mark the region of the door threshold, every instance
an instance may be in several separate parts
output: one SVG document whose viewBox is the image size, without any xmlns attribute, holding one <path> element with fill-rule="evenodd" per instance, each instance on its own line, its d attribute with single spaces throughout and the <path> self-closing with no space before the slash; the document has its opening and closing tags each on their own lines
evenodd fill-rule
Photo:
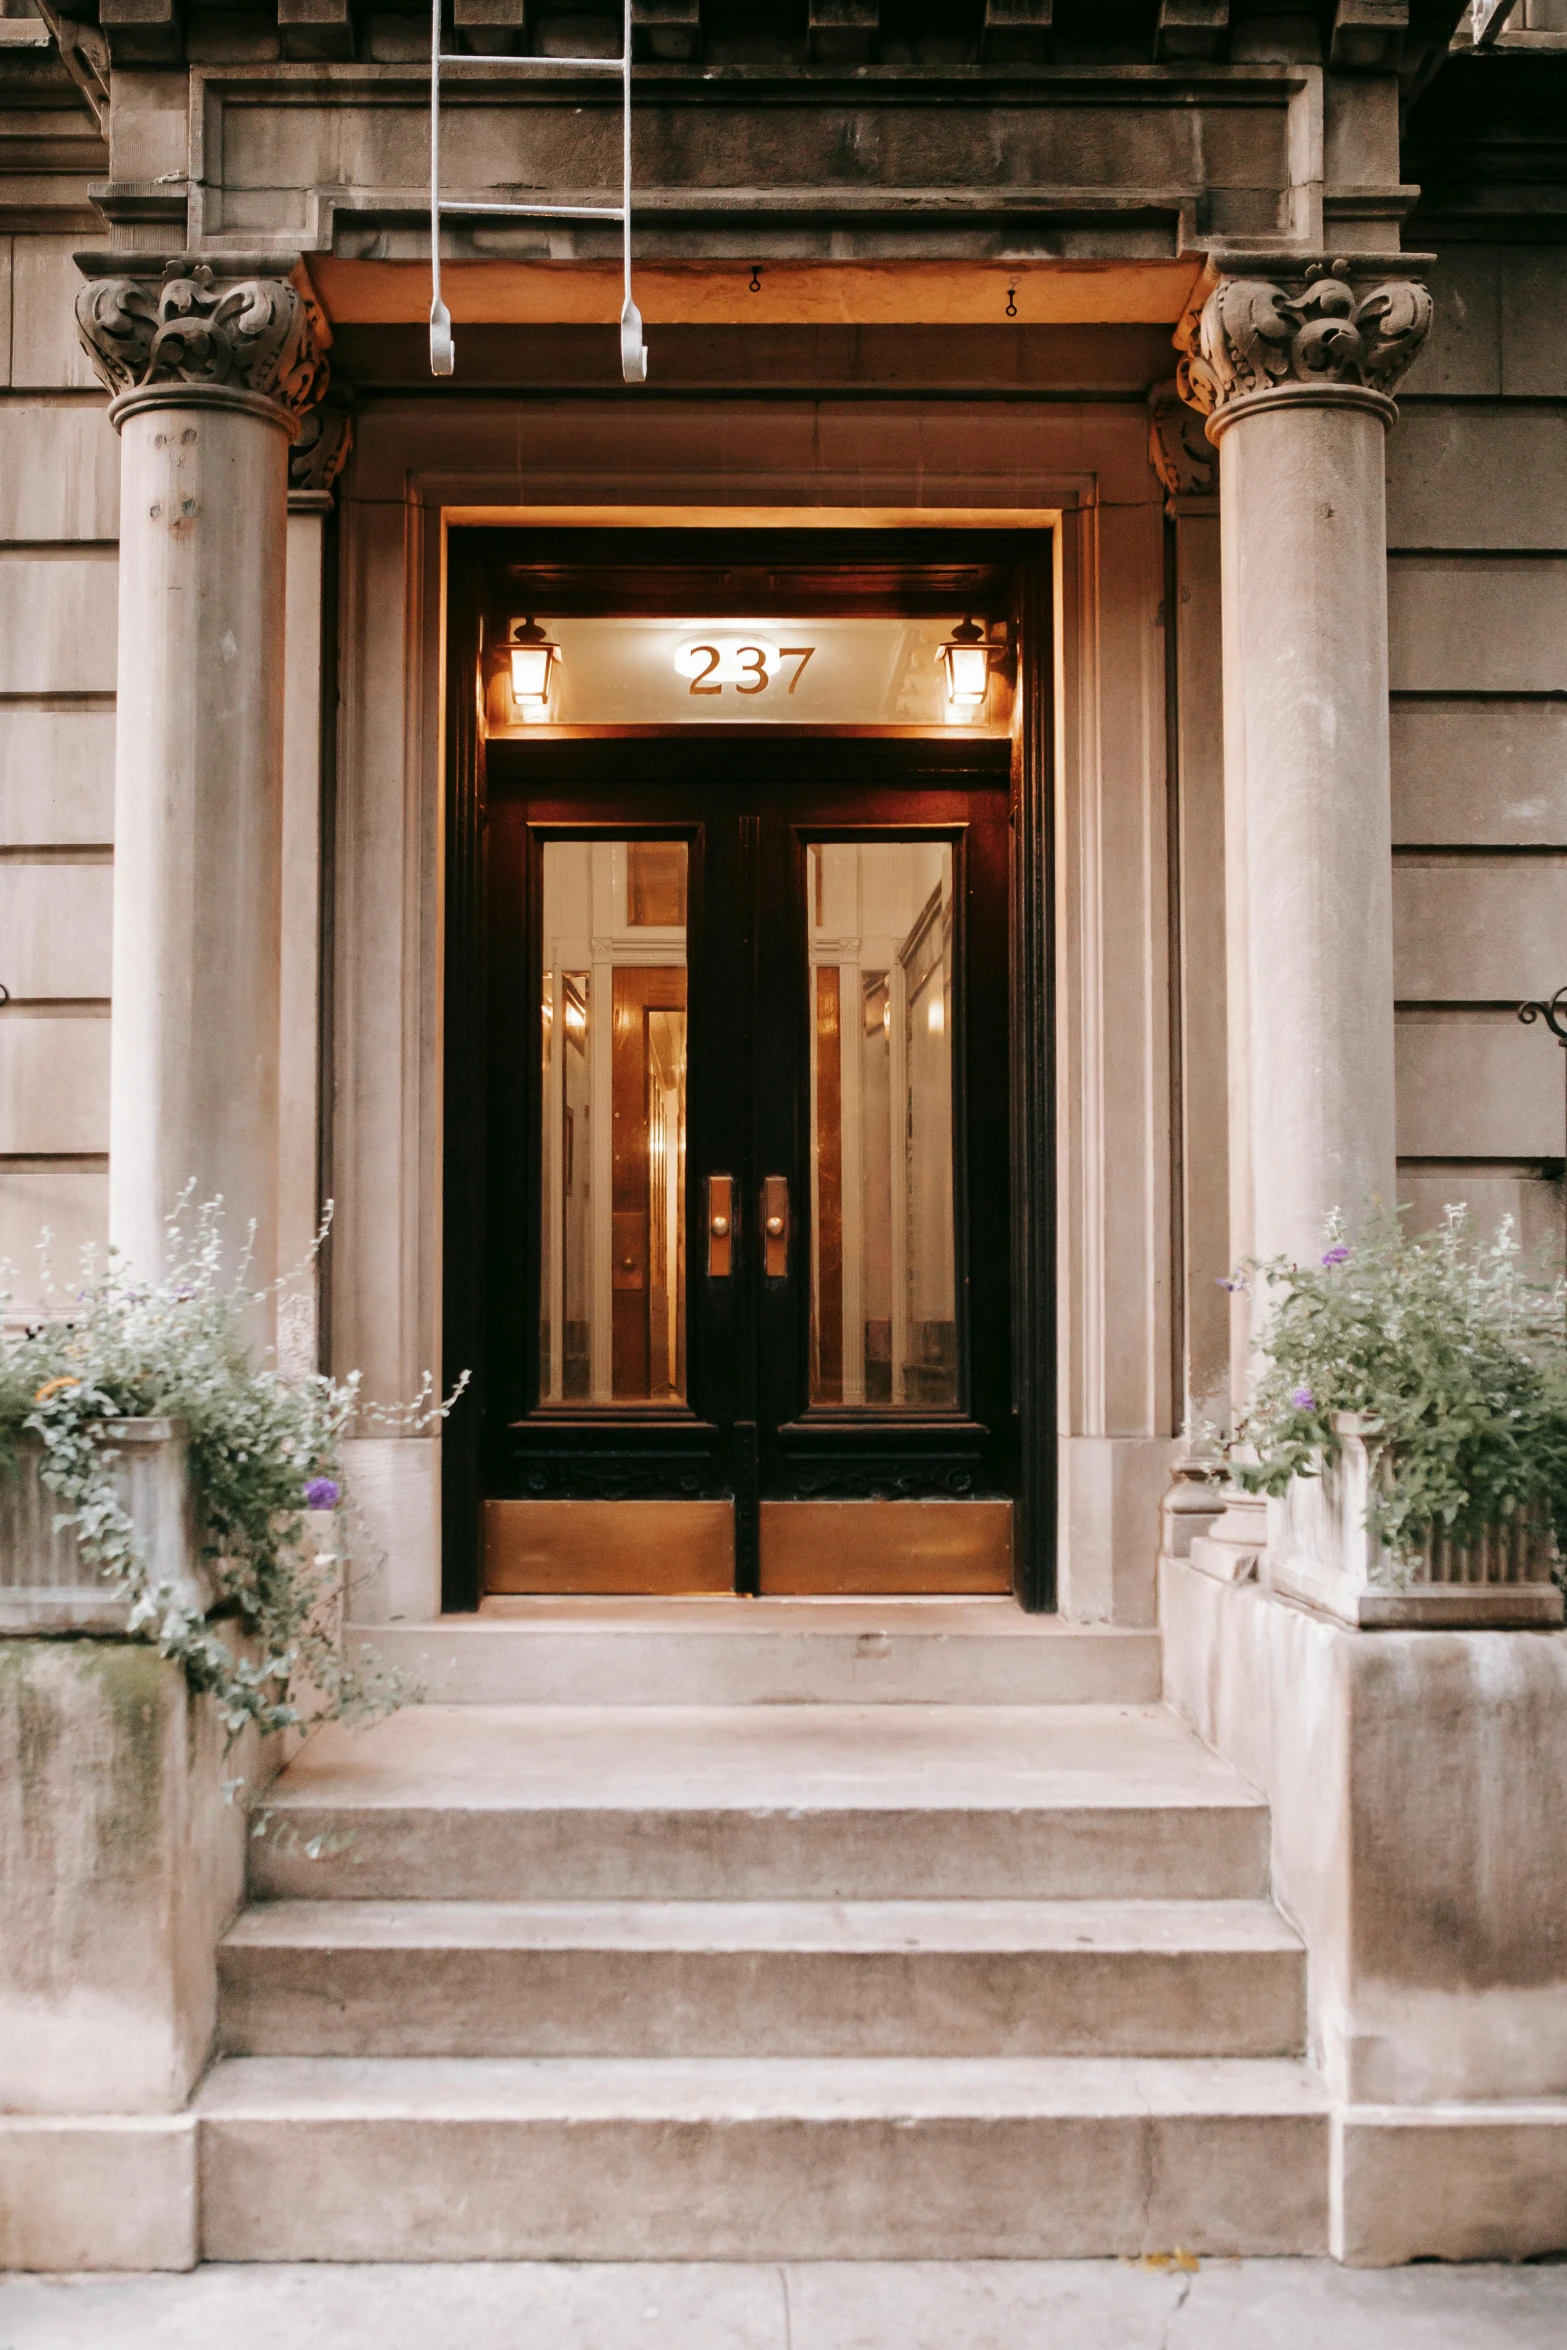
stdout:
<svg viewBox="0 0 1567 2350">
<path fill-rule="evenodd" d="M 870 1627 L 994 1634 L 1013 1631 L 1032 1636 L 1048 1630 L 1086 1631 L 1092 1627 L 1064 1624 L 1059 1616 L 1027 1615 L 1012 1595 L 919 1594 L 758 1596 L 731 1594 L 606 1595 L 496 1594 L 482 1599 L 476 1614 L 451 1614 L 438 1619 L 443 1630 L 474 1624 L 604 1628 L 697 1628 L 740 1633 L 818 1627 L 840 1631 Z"/>
</svg>

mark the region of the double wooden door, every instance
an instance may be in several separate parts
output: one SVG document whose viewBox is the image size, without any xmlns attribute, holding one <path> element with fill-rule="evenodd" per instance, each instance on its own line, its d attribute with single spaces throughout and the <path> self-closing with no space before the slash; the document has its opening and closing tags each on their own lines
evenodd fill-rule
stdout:
<svg viewBox="0 0 1567 2350">
<path fill-rule="evenodd" d="M 976 1591 L 1008 1588 L 1016 1438 L 1011 1389 L 1008 1106 L 1008 745 L 829 737 L 770 739 L 751 735 L 494 743 L 487 748 L 484 961 L 476 1472 L 484 1587 L 491 1591 Z"/>
</svg>

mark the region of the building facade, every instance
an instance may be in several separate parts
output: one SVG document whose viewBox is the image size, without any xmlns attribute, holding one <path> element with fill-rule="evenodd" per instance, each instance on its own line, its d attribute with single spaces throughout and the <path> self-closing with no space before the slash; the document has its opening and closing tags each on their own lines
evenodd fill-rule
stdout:
<svg viewBox="0 0 1567 2350">
<path fill-rule="evenodd" d="M 0 598 L 0 1241 L 27 1312 L 38 1228 L 62 1258 L 106 1237 L 150 1269 L 185 1184 L 255 1231 L 283 1362 L 360 1371 L 377 1398 L 472 1376 L 443 1432 L 358 1438 L 353 1473 L 367 1534 L 349 1611 L 393 1655 L 427 1659 L 436 1619 L 512 1601 L 982 1597 L 1142 1643 L 1175 1709 L 1273 1805 L 1272 1887 L 1310 1955 L 1309 2207 L 1272 2235 L 1213 2219 L 1212 2248 L 1530 2252 L 1567 2239 L 1567 2040 L 1547 2015 L 1567 1959 L 1540 1903 L 1567 1867 L 1546 1823 L 1497 1882 L 1517 1781 L 1564 1741 L 1561 1636 L 1487 1628 L 1365 1636 L 1270 1593 L 1244 1512 L 1161 1513 L 1176 1436 L 1227 1423 L 1251 1348 L 1237 1262 L 1316 1249 L 1327 1215 L 1398 1201 L 1427 1224 L 1455 1197 L 1561 1247 L 1564 1063 L 1515 1009 L 1567 982 L 1567 5 L 1535 0 L 1477 15 L 1446 0 L 630 1 L 631 280 L 622 277 L 620 10 L 455 0 L 441 73 L 441 288 L 456 360 L 432 370 L 429 19 L 340 0 L 202 7 L 189 0 L 14 0 L 0 23 Z M 1444 1721 L 1477 1775 L 1371 1894 L 1390 1813 L 1452 1764 Z M 193 2217 L 178 2244 L 306 2246 Z M 1428 1930 L 1453 1876 L 1460 1929 Z"/>
</svg>

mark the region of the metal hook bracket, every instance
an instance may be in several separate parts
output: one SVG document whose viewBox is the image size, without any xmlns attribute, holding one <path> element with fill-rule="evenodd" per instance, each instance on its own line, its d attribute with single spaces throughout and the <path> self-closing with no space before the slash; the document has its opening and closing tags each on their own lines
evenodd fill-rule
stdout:
<svg viewBox="0 0 1567 2350">
<path fill-rule="evenodd" d="M 431 138 L 430 227 L 432 299 L 430 313 L 430 362 L 432 375 L 449 376 L 455 372 L 455 340 L 450 312 L 442 297 L 440 241 L 442 213 L 467 216 L 609 220 L 621 223 L 624 296 L 619 325 L 623 379 L 630 385 L 646 381 L 648 360 L 641 315 L 633 299 L 631 271 L 631 134 L 632 0 L 624 0 L 623 49 L 620 57 L 542 57 L 529 60 L 530 65 L 583 73 L 614 73 L 622 85 L 622 201 L 618 207 L 459 201 L 443 202 L 441 191 L 441 70 L 445 65 L 507 64 L 515 61 L 495 53 L 478 56 L 444 53 L 442 46 L 442 0 L 431 0 Z"/>
</svg>

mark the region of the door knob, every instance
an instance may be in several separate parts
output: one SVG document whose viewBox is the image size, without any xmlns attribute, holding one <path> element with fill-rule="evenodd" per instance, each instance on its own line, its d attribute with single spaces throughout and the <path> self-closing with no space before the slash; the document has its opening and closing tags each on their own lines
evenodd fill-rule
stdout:
<svg viewBox="0 0 1567 2350">
<path fill-rule="evenodd" d="M 778 1279 L 787 1277 L 789 1240 L 789 1194 L 787 1178 L 780 1176 L 767 1176 L 763 1191 L 764 1273 L 767 1278 Z"/>
<path fill-rule="evenodd" d="M 733 1229 L 733 1179 L 727 1175 L 710 1175 L 707 1182 L 708 1258 L 707 1267 L 709 1279 L 729 1279 L 732 1274 Z"/>
</svg>

